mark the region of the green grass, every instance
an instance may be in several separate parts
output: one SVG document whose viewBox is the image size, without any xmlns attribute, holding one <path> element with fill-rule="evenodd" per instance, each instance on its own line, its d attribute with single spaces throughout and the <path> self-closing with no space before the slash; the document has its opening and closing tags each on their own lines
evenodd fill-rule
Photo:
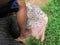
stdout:
<svg viewBox="0 0 60 45">
<path fill-rule="evenodd" d="M 48 27 L 47 27 L 45 35 L 46 35 L 46 38 L 44 42 L 38 41 L 37 41 L 32 37 L 30 37 L 27 43 L 27 45 L 60 45 L 60 0 L 49 0 L 49 3 L 44 7 L 41 9 L 47 14 L 48 18 Z"/>
</svg>

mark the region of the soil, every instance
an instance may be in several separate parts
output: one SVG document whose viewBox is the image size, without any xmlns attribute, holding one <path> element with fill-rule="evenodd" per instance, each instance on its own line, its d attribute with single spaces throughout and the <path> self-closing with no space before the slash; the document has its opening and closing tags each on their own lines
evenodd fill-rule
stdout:
<svg viewBox="0 0 60 45">
<path fill-rule="evenodd" d="M 27 2 L 29 2 L 35 5 L 40 6 L 45 6 L 48 2 L 48 0 L 30 0 Z"/>
</svg>

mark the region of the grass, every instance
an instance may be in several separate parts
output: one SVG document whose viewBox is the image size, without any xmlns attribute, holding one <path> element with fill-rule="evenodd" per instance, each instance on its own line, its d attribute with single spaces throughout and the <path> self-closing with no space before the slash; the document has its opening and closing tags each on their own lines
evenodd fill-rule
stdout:
<svg viewBox="0 0 60 45">
<path fill-rule="evenodd" d="M 27 43 L 27 45 L 60 45 L 60 0 L 49 0 L 49 3 L 44 7 L 41 9 L 47 14 L 48 18 L 48 27 L 47 27 L 45 35 L 46 35 L 46 38 L 44 42 L 38 41 L 37 41 L 32 37 L 30 37 Z"/>
</svg>

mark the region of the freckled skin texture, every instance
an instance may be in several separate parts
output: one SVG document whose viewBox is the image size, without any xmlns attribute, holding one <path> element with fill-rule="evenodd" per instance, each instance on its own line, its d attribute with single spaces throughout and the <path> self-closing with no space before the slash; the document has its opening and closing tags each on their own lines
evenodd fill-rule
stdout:
<svg viewBox="0 0 60 45">
<path fill-rule="evenodd" d="M 17 20 L 19 25 L 21 29 L 21 36 L 19 37 L 24 37 L 24 35 L 26 35 L 31 34 L 31 29 L 30 31 L 26 31 L 25 27 L 26 25 L 27 14 L 26 13 L 26 7 L 25 0 L 18 0 L 19 8 L 18 12 L 17 13 Z M 35 36 L 32 34 L 34 37 L 36 37 L 36 39 L 39 39 L 40 34 L 42 37 L 42 42 L 44 39 L 44 35 L 45 31 L 44 30 L 46 28 L 41 29 L 43 30 L 42 32 L 44 33 L 39 33 L 39 35 Z M 6 2 L 2 0 L 0 0 L 0 2 L 4 2 L 2 3 L 0 3 L 0 5 L 4 5 L 5 3 L 10 1 L 11 0 L 6 1 Z M 39 5 L 39 2 L 38 4 L 36 3 L 34 4 Z M 43 0 L 43 2 L 44 2 L 44 1 Z M 34 28 L 34 30 L 35 30 L 35 29 Z M 37 31 L 37 30 L 36 29 L 36 31 Z M 35 33 L 35 32 L 34 31 L 34 33 Z"/>
<path fill-rule="evenodd" d="M 34 37 L 38 40 L 41 38 L 41 41 L 44 41 L 45 37 L 45 32 L 48 21 L 48 18 L 44 12 L 38 7 L 32 4 L 28 3 L 27 6 L 27 18 L 28 16 L 27 27 L 28 31 L 25 36 L 26 36 L 26 38 L 22 37 L 20 37 L 21 41 L 26 42 L 27 39 L 25 39 L 29 37 L 28 33 L 29 34 L 32 35 Z M 32 19 L 32 17 L 33 17 L 33 18 Z M 31 29 L 31 27 L 32 27 L 32 28 Z M 19 41 L 19 38 L 18 39 Z"/>
</svg>

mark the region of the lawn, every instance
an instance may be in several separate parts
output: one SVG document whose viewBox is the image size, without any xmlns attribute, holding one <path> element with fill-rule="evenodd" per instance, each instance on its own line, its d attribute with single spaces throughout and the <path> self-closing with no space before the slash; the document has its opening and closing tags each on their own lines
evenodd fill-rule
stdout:
<svg viewBox="0 0 60 45">
<path fill-rule="evenodd" d="M 48 17 L 48 24 L 45 35 L 46 35 L 45 40 L 44 42 L 38 41 L 37 41 L 32 37 L 30 37 L 27 43 L 27 45 L 60 45 L 60 0 L 49 0 L 49 2 L 45 7 L 41 8 L 47 15 Z"/>
</svg>

